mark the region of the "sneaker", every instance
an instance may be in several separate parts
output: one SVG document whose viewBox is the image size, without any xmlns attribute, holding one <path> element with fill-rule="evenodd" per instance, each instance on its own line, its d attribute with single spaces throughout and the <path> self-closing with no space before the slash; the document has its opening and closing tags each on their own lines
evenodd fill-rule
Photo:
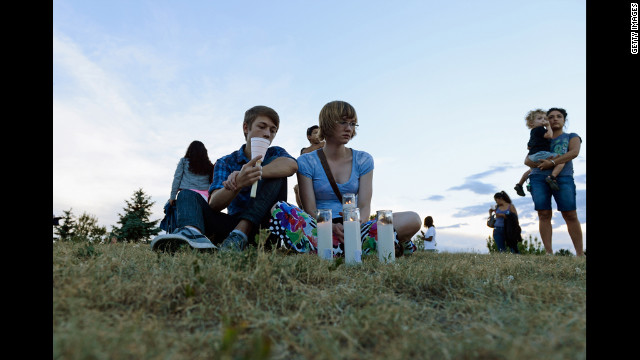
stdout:
<svg viewBox="0 0 640 360">
<path fill-rule="evenodd" d="M 552 190 L 557 191 L 559 190 L 559 186 L 558 185 L 555 177 L 553 176 L 548 176 L 545 180 L 549 185 Z"/>
<path fill-rule="evenodd" d="M 240 234 L 232 231 L 223 242 L 221 246 L 221 251 L 242 251 L 246 247 L 248 242 L 247 239 Z"/>
<path fill-rule="evenodd" d="M 402 247 L 403 247 L 403 256 L 406 256 L 410 255 L 417 250 L 417 248 L 415 244 L 414 245 L 412 241 L 407 241 L 409 242 L 404 243 Z"/>
<path fill-rule="evenodd" d="M 157 251 L 163 251 L 174 252 L 181 248 L 181 247 L 188 246 L 192 248 L 204 250 L 211 249 L 217 249 L 217 247 L 203 234 L 188 227 L 182 227 L 175 230 L 173 233 L 169 234 L 160 235 L 154 238 L 150 245 L 152 250 Z"/>
<path fill-rule="evenodd" d="M 526 194 L 524 192 L 523 188 L 521 184 L 515 184 L 517 185 L 513 188 L 515 189 L 517 194 L 524 197 Z"/>
</svg>

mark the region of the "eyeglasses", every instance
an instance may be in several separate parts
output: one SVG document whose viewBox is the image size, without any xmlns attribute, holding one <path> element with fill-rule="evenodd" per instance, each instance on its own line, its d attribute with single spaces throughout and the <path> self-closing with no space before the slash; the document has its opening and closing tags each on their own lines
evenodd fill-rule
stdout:
<svg viewBox="0 0 640 360">
<path fill-rule="evenodd" d="M 356 122 L 338 121 L 336 122 L 343 127 L 345 127 L 349 126 L 354 129 L 357 129 L 358 125 L 359 126 Z"/>
</svg>

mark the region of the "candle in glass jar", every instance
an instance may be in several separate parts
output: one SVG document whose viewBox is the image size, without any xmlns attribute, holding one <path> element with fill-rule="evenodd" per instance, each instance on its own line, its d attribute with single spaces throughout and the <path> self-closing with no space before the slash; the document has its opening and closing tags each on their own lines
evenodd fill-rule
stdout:
<svg viewBox="0 0 640 360">
<path fill-rule="evenodd" d="M 376 212 L 377 224 L 377 244 L 379 261 L 383 263 L 390 263 L 395 261 L 395 249 L 394 245 L 395 241 L 392 216 L 392 210 L 380 210 Z"/>
<path fill-rule="evenodd" d="M 325 259 L 330 260 L 333 258 L 332 249 L 333 249 L 332 242 L 332 213 L 331 209 L 318 209 L 317 223 L 318 245 L 317 252 L 318 250 L 318 256 Z"/>
<path fill-rule="evenodd" d="M 343 210 L 344 243 L 345 257 L 345 263 L 350 264 L 361 263 L 361 241 L 360 232 L 359 209 L 357 208 Z"/>
<path fill-rule="evenodd" d="M 353 193 L 346 193 L 342 195 L 343 212 L 347 209 L 351 209 L 356 208 L 357 204 L 356 199 L 356 195 Z"/>
</svg>

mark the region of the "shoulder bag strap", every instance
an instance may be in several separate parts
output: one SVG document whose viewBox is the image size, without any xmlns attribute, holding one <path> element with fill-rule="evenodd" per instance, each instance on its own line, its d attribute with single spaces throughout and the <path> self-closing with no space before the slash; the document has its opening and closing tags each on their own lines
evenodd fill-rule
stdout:
<svg viewBox="0 0 640 360">
<path fill-rule="evenodd" d="M 322 148 L 317 150 L 317 153 L 328 179 L 334 192 L 338 198 L 339 201 L 342 202 L 342 197 L 340 192 L 334 179 L 331 171 L 327 162 L 327 160 Z"/>
</svg>

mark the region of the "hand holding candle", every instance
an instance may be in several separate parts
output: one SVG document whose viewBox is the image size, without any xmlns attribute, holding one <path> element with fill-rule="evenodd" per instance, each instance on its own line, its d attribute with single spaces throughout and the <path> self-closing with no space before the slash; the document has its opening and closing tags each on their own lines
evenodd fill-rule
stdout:
<svg viewBox="0 0 640 360">
<path fill-rule="evenodd" d="M 263 160 L 270 143 L 269 139 L 255 137 L 251 139 L 251 155 L 252 159 L 256 157 L 261 155 Z M 255 181 L 252 186 L 250 196 L 253 198 L 256 198 L 257 186 L 258 181 Z M 255 163 L 259 166 L 263 161 L 259 160 Z"/>
</svg>

